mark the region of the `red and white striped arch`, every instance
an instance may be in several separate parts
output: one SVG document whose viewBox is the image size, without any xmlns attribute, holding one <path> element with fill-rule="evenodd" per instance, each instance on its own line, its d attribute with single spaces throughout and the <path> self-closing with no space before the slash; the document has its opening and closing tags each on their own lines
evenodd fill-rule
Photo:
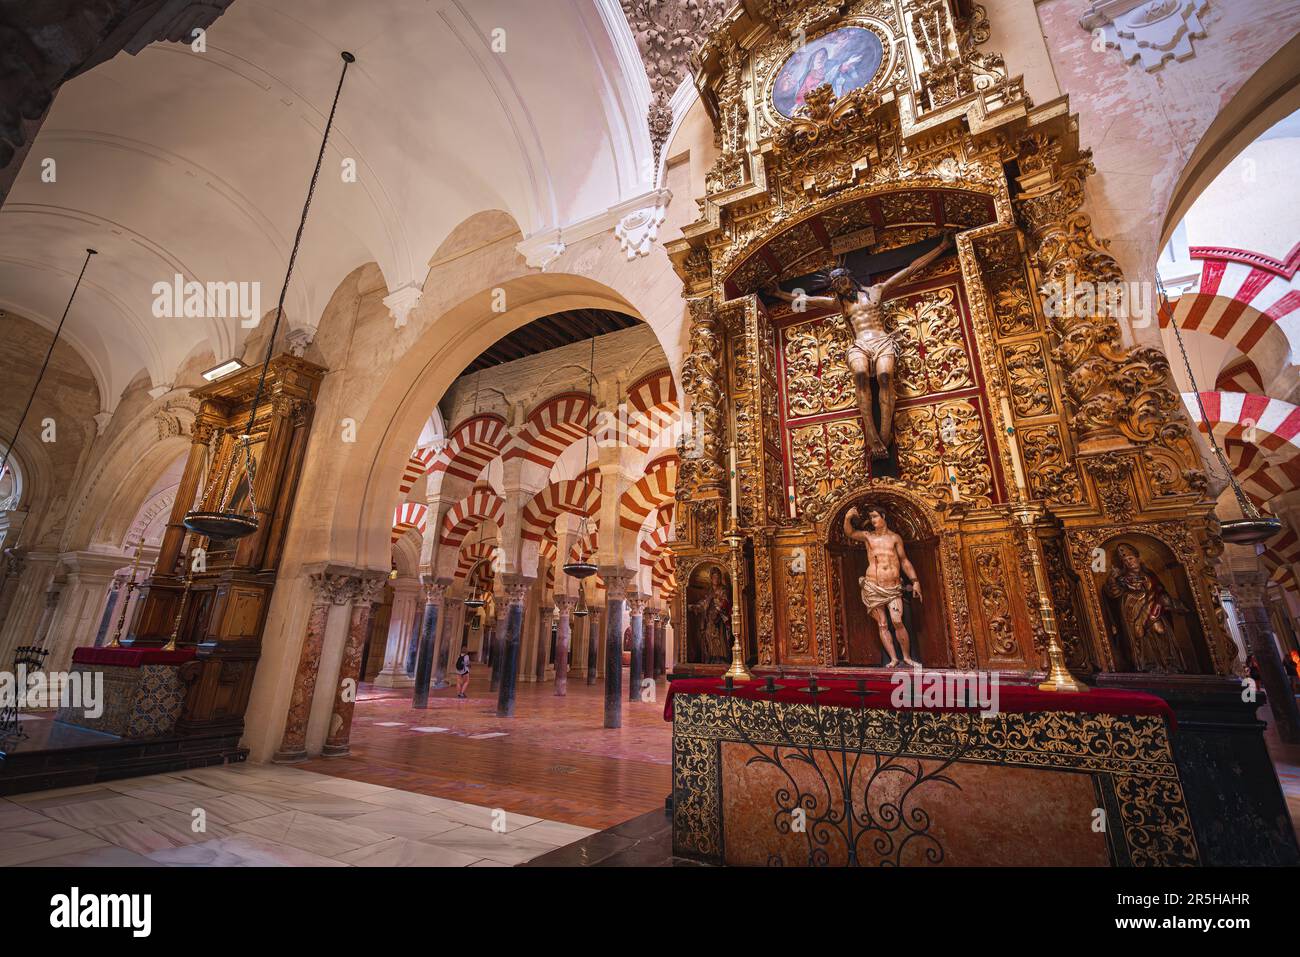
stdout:
<svg viewBox="0 0 1300 957">
<path fill-rule="evenodd" d="M 470 542 L 462 546 L 459 552 L 457 566 L 453 578 L 460 579 L 467 577 L 480 562 L 491 561 L 498 548 L 498 544 L 496 540 Z"/>
<path fill-rule="evenodd" d="M 680 408 L 676 387 L 669 369 L 665 367 L 647 375 L 628 388 L 627 401 L 629 409 L 628 422 L 628 443 L 642 451 L 647 451 L 662 432 L 678 419 Z"/>
<path fill-rule="evenodd" d="M 1191 258 L 1203 261 L 1198 289 L 1184 294 L 1167 309 L 1162 309 L 1159 319 L 1162 329 L 1172 318 L 1183 331 L 1198 331 L 1226 341 L 1262 368 L 1278 366 L 1292 351 L 1292 343 L 1300 343 L 1300 290 L 1296 283 L 1296 272 L 1300 265 L 1300 244 L 1296 244 L 1284 262 L 1251 251 L 1209 247 L 1193 247 L 1190 251 Z"/>
<path fill-rule="evenodd" d="M 670 452 L 649 463 L 643 476 L 624 493 L 619 502 L 619 518 L 621 527 L 635 533 L 641 529 L 650 513 L 674 499 L 678 465 L 677 452 Z"/>
<path fill-rule="evenodd" d="M 394 513 L 391 541 L 395 544 L 399 538 L 408 531 L 415 529 L 422 537 L 426 530 L 427 516 L 427 506 L 419 503 L 403 503 L 395 508 Z"/>
<path fill-rule="evenodd" d="M 435 456 L 429 470 L 433 473 L 443 472 L 472 482 L 476 480 L 490 461 L 501 453 L 509 437 L 505 420 L 496 414 L 480 414 L 463 421 L 453 429 L 446 447 Z"/>
<path fill-rule="evenodd" d="M 1256 445 L 1267 453 L 1283 453 L 1289 458 L 1297 449 L 1296 435 L 1300 435 L 1300 408 L 1286 401 L 1254 393 L 1242 393 L 1207 391 L 1200 394 L 1208 424 L 1220 441 L 1229 439 Z M 1186 393 L 1183 398 L 1193 420 L 1204 429 L 1208 426 L 1203 420 L 1194 394 Z"/>
<path fill-rule="evenodd" d="M 1261 393 L 1265 391 L 1263 377 L 1255 363 L 1247 357 L 1241 356 L 1228 363 L 1219 373 L 1215 383 L 1215 389 L 1222 392 Z"/>
<path fill-rule="evenodd" d="M 595 422 L 595 407 L 589 395 L 578 393 L 564 393 L 550 398 L 536 406 L 527 416 L 524 427 L 511 439 L 502 453 L 503 460 L 523 458 L 549 469 L 570 445 L 591 432 Z"/>
<path fill-rule="evenodd" d="M 540 541 L 553 525 L 556 518 L 562 512 L 582 516 L 592 516 L 598 514 L 602 494 L 597 486 L 576 479 L 551 483 L 540 491 L 525 505 L 521 520 L 521 539 L 529 541 Z"/>
<path fill-rule="evenodd" d="M 399 493 L 404 496 L 409 493 L 414 484 L 427 471 L 437 454 L 437 450 L 432 446 L 422 449 L 418 448 L 412 452 L 404 469 L 399 486 Z"/>
<path fill-rule="evenodd" d="M 643 566 L 653 567 L 660 557 L 672 535 L 672 528 L 669 524 L 657 527 L 650 535 L 643 538 L 639 546 L 639 563 Z"/>
<path fill-rule="evenodd" d="M 504 522 L 505 506 L 504 500 L 487 484 L 477 484 L 467 496 L 453 505 L 444 516 L 441 526 L 440 544 L 456 548 L 482 520 L 491 520 L 500 528 Z"/>
<path fill-rule="evenodd" d="M 676 591 L 675 566 L 675 557 L 671 550 L 665 549 L 660 555 L 652 569 L 651 576 L 653 587 L 658 590 L 661 596 L 668 597 Z"/>
</svg>

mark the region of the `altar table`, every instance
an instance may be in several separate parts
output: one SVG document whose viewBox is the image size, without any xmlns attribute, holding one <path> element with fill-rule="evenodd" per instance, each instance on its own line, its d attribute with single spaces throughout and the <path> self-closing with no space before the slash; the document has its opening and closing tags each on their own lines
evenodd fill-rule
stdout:
<svg viewBox="0 0 1300 957">
<path fill-rule="evenodd" d="M 895 707 L 890 679 L 819 678 L 815 697 L 805 675 L 774 680 L 772 691 L 761 680 L 738 682 L 729 690 L 717 677 L 674 680 L 664 713 L 673 723 L 673 854 L 717 865 L 1052 865 L 1085 866 L 1190 865 L 1199 863 L 1198 845 L 1170 743 L 1173 714 L 1162 698 L 1140 691 L 1098 689 L 1079 694 L 1042 692 L 1032 685 L 999 684 L 999 710 L 987 716 L 969 707 Z"/>
<path fill-rule="evenodd" d="M 148 738 L 171 734 L 183 710 L 186 692 L 180 668 L 196 656 L 193 648 L 173 650 L 134 648 L 80 647 L 74 650 L 71 671 L 80 672 L 83 680 L 92 680 L 95 674 L 103 674 L 103 714 L 91 718 L 81 707 L 61 708 L 56 716 L 58 721 L 127 738 Z"/>
</svg>

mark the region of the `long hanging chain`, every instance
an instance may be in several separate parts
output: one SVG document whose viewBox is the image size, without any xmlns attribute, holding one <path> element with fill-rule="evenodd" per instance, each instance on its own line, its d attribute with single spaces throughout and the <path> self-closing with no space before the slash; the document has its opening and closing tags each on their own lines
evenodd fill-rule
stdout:
<svg viewBox="0 0 1300 957">
<path fill-rule="evenodd" d="M 251 517 L 256 518 L 258 510 L 254 490 L 256 467 L 251 452 L 251 442 L 254 423 L 263 393 L 275 342 L 282 319 L 287 291 L 301 243 L 309 211 L 318 181 L 347 70 L 354 59 L 350 53 L 343 53 L 344 65 L 339 78 L 313 173 L 293 244 L 277 306 L 276 314 L 267 346 L 248 421 L 242 439 L 246 472 L 248 483 L 248 497 Z M 222 497 L 229 495 L 229 481 Z M 222 502 L 220 509 L 225 510 L 228 500 Z"/>
<path fill-rule="evenodd" d="M 596 425 L 594 411 L 595 402 L 594 397 L 594 362 L 597 337 L 593 336 L 591 342 L 588 389 L 589 411 L 593 416 L 586 431 L 584 450 L 584 464 L 583 475 L 587 471 L 589 464 L 589 454 L 591 439 L 591 434 Z M 584 514 L 580 517 L 578 530 L 579 542 L 579 559 L 584 562 L 587 557 L 582 543 L 587 537 L 589 529 L 588 521 L 589 517 L 584 510 Z"/>
<path fill-rule="evenodd" d="M 1249 519 L 1260 519 L 1260 511 L 1246 494 L 1238 482 L 1224 452 L 1218 442 L 1203 403 L 1199 386 L 1195 377 L 1181 332 L 1171 310 L 1169 324 L 1174 333 L 1188 378 L 1210 442 L 1224 474 L 1233 491 L 1243 515 Z M 1169 302 L 1163 283 L 1157 272 L 1156 283 L 1162 306 L 1167 307 Z"/>
</svg>

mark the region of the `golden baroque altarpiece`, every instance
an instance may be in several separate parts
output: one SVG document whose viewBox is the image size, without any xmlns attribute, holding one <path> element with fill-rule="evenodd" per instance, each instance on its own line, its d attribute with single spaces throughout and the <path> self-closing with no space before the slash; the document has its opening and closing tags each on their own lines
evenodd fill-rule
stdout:
<svg viewBox="0 0 1300 957">
<path fill-rule="evenodd" d="M 1119 542 L 1129 542 L 1180 607 L 1174 625 L 1190 673 L 1229 675 L 1237 653 L 1222 623 L 1212 564 L 1221 549 L 1205 474 L 1162 351 L 1124 345 L 1118 316 L 1067 300 L 1057 309 L 1046 291 L 1070 277 L 1078 289 L 1123 278 L 1083 210 L 1086 179 L 1094 170 L 1065 97 L 1035 106 L 998 54 L 981 49 L 991 33 L 983 8 L 963 0 L 744 0 L 701 47 L 694 78 L 715 126 L 719 155 L 707 178 L 700 218 L 667 248 L 685 287 L 691 335 L 682 377 L 694 429 L 678 475 L 675 621 L 688 622 L 683 665 L 708 667 L 690 654 L 691 583 L 734 567 L 726 542 L 731 507 L 728 456 L 734 446 L 738 479 L 739 605 L 734 616 L 746 657 L 758 670 L 874 665 L 857 634 L 866 618 L 857 596 L 858 559 L 841 528 L 850 507 L 883 506 L 918 570 L 926 598 L 915 611 L 926 666 L 1033 672 L 1045 667 L 1044 618 L 1054 617 L 1069 667 L 1079 675 L 1134 670 L 1122 622 L 1107 598 L 1106 577 Z M 844 350 L 852 338 L 838 315 L 771 304 L 761 291 L 832 266 L 847 253 L 881 254 L 949 233 L 956 233 L 955 252 L 912 277 L 885 303 L 887 327 L 898 343 L 895 468 L 875 471 L 866 454 Z"/>
</svg>

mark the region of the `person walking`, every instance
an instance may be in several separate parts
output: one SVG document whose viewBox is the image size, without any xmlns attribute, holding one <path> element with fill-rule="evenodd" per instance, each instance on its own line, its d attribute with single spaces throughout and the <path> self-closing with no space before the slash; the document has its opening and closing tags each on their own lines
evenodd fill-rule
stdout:
<svg viewBox="0 0 1300 957">
<path fill-rule="evenodd" d="M 457 676 L 457 698 L 467 698 L 467 693 L 470 677 L 470 658 L 467 650 L 462 649 L 461 653 L 456 661 L 455 668 Z"/>
</svg>

